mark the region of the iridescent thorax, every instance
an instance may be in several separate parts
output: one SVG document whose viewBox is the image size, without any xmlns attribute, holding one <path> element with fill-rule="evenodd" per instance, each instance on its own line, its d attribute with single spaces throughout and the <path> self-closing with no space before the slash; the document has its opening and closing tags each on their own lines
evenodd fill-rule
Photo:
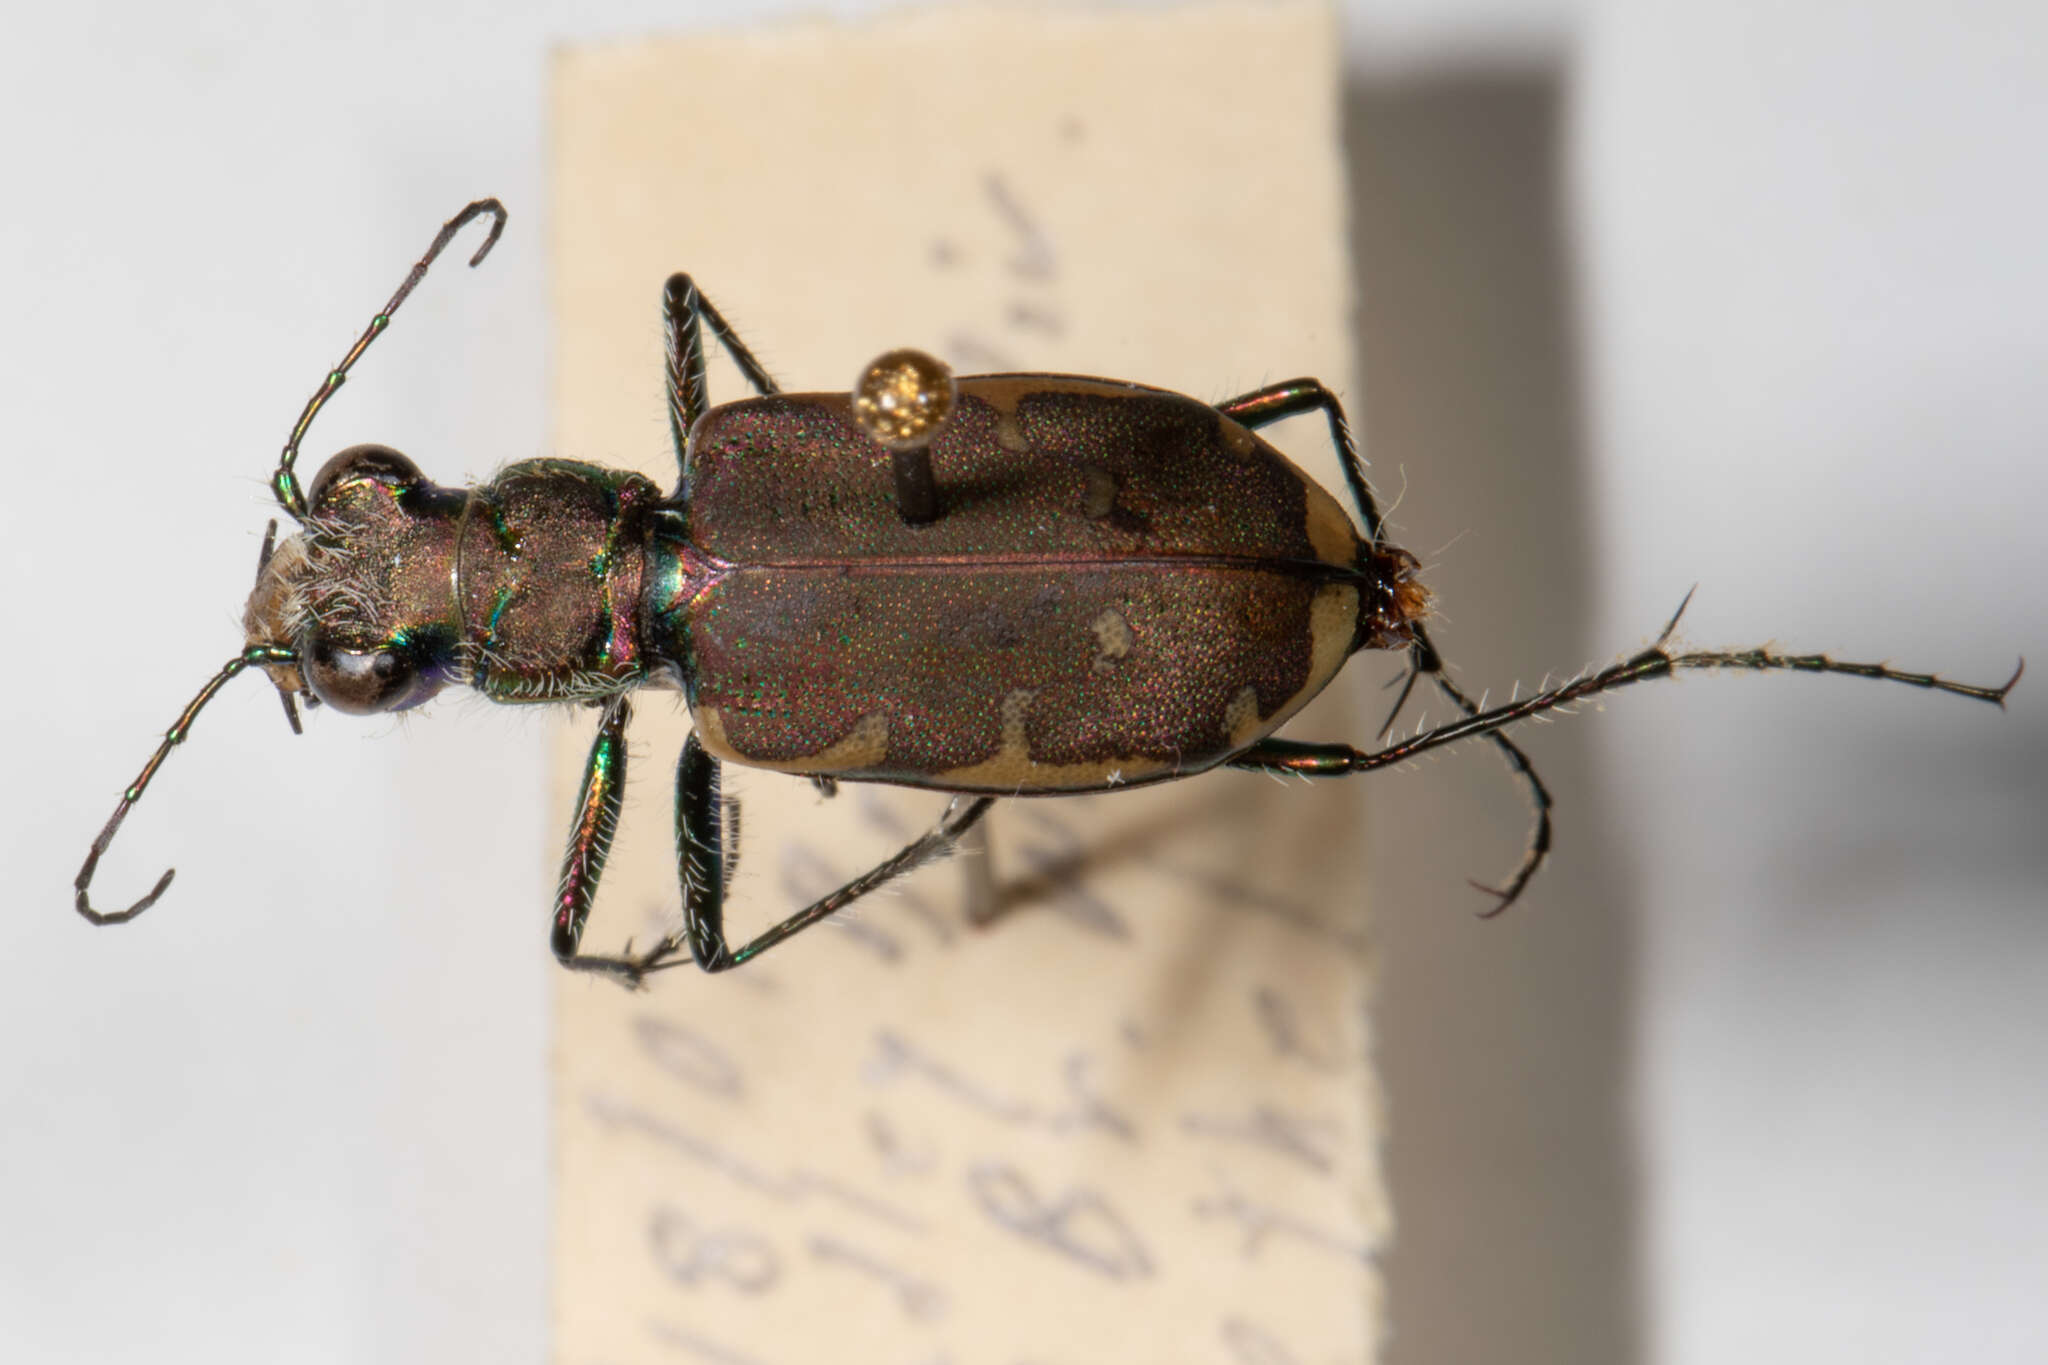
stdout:
<svg viewBox="0 0 2048 1365">
<path fill-rule="evenodd" d="M 936 358 L 903 349 L 880 355 L 846 392 L 785 395 L 686 274 L 667 281 L 667 397 L 680 477 L 666 496 L 645 476 L 566 460 L 520 461 L 473 489 L 442 488 L 385 446 L 345 449 L 303 491 L 294 468 L 307 428 L 440 253 L 471 220 L 493 220 L 477 264 L 505 226 L 503 206 L 484 199 L 453 219 L 301 412 L 270 483 L 297 532 L 265 547 L 245 614 L 246 645 L 189 702 L 94 842 L 75 882 L 77 910 L 95 924 L 125 922 L 157 901 L 173 874 L 124 911 L 94 910 L 87 888 L 119 825 L 207 702 L 241 671 L 265 669 L 298 728 L 297 699 L 356 714 L 404 710 L 457 683 L 498 702 L 585 702 L 601 711 L 556 894 L 551 945 L 563 964 L 631 982 L 687 958 L 712 971 L 734 966 L 950 849 L 1000 795 L 1048 796 L 1186 777 L 1218 766 L 1320 779 L 1369 772 L 1471 737 L 1491 742 L 1518 775 L 1537 808 L 1530 844 L 1493 913 L 1515 900 L 1549 851 L 1551 796 L 1506 728 L 1575 701 L 1687 669 L 1799 670 L 1876 678 L 2001 703 L 2019 675 L 1997 688 L 1767 648 L 1682 652 L 1670 644 L 1677 616 L 1648 649 L 1486 711 L 1449 678 L 1423 624 L 1428 599 L 1412 556 L 1391 545 L 1338 399 L 1316 379 L 1290 379 L 1215 405 L 1134 383 L 1041 373 L 954 378 Z M 959 792 L 935 826 L 895 855 L 737 948 L 723 934 L 724 870 L 734 852 L 719 781 L 725 760 L 806 775 L 828 794 L 844 779 Z M 644 686 L 681 687 L 696 722 L 675 774 L 682 925 L 644 953 L 597 957 L 579 949 L 625 790 L 630 695 Z M 1424 678 L 1453 708 L 1453 719 L 1376 750 L 1276 735 L 1358 650 L 1405 650 L 1409 670 L 1387 728 Z M 1313 414 L 1326 422 L 1352 512 L 1256 434 L 1276 421 Z M 707 328 L 757 396 L 712 407 L 704 377 Z"/>
</svg>

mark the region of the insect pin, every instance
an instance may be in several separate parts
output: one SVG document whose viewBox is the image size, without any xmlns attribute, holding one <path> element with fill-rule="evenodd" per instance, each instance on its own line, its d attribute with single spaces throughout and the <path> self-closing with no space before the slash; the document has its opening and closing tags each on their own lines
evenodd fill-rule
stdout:
<svg viewBox="0 0 2048 1365">
<path fill-rule="evenodd" d="M 552 949 L 564 965 L 629 982 L 690 959 L 711 972 L 734 967 L 950 849 L 999 797 L 1054 796 L 1176 780 L 1223 767 L 1324 779 L 1366 773 L 1469 738 L 1491 743 L 1526 787 L 1536 812 L 1527 850 L 1486 913 L 1497 914 L 1520 895 L 1552 846 L 1552 796 L 1508 728 L 1525 719 L 1636 683 L 1702 668 L 1852 674 L 2002 704 L 2022 671 L 1996 687 L 1768 648 L 1695 651 L 1673 645 L 1677 615 L 1648 648 L 1511 703 L 1482 710 L 1448 675 L 1425 627 L 1428 600 L 1414 557 L 1389 543 L 1339 401 L 1313 378 L 1277 383 L 1216 405 L 1129 381 L 1040 374 L 953 375 L 931 356 L 896 350 L 871 363 L 850 392 L 784 394 L 687 274 L 665 287 L 667 404 L 679 475 L 668 493 L 640 474 L 561 459 L 523 460 L 473 488 L 438 487 L 399 452 L 369 444 L 340 451 L 303 490 L 294 467 L 309 426 L 437 258 L 471 221 L 491 220 L 470 265 L 481 263 L 507 223 L 503 206 L 486 198 L 452 218 L 301 411 L 270 482 L 296 533 L 266 537 L 245 619 L 246 641 L 181 712 L 92 844 L 75 882 L 77 912 L 97 925 L 129 921 L 163 896 L 173 872 L 125 910 L 95 910 L 87 888 L 121 823 L 214 694 L 250 667 L 267 673 L 296 732 L 299 700 L 356 715 L 403 710 L 457 685 L 502 703 L 584 703 L 600 710 L 552 912 Z M 808 777 L 828 794 L 843 779 L 952 792 L 937 824 L 889 858 L 738 947 L 724 933 L 725 867 L 733 852 L 719 781 L 726 761 Z M 683 924 L 643 953 L 589 954 L 580 945 L 623 797 L 632 694 L 650 686 L 681 690 L 695 724 L 679 759 L 675 813 Z M 1359 651 L 1402 650 L 1408 673 L 1380 739 L 1423 679 L 1455 707 L 1457 718 L 1373 750 L 1277 734 Z M 1257 433 L 1284 417 L 1323 415 L 1356 517 Z M 711 407 L 704 374 L 706 329 L 733 361 L 755 396 Z"/>
</svg>

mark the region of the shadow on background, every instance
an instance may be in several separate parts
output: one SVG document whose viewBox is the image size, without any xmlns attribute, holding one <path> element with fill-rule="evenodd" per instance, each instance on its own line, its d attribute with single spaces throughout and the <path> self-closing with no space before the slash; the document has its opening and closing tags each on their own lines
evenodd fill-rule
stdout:
<svg viewBox="0 0 2048 1365">
<path fill-rule="evenodd" d="M 1633 934 L 1583 724 L 1524 730 L 1523 739 L 1557 798 L 1557 851 L 1521 903 L 1496 922 L 1474 917 L 1488 902 L 1464 880 L 1496 881 L 1512 870 L 1526 837 L 1528 810 L 1500 763 L 1484 749 L 1457 750 L 1408 774 L 1374 779 L 1375 927 L 1382 950 L 1377 1025 L 1391 1136 L 1386 1158 L 1399 1227 L 1386 1266 L 1392 1334 L 1389 1365 L 1617 1365 L 1642 1357 L 1634 1159 L 1628 1119 Z M 1353 74 L 1344 109 L 1363 372 L 1352 403 L 1382 502 L 1400 500 L 1390 519 L 1395 540 L 1423 558 L 1437 602 L 1436 641 L 1470 691 L 1503 693 L 1609 653 L 1614 642 L 1592 639 L 1590 514 L 1563 193 L 1561 68 L 1529 65 L 1382 82 Z"/>
</svg>

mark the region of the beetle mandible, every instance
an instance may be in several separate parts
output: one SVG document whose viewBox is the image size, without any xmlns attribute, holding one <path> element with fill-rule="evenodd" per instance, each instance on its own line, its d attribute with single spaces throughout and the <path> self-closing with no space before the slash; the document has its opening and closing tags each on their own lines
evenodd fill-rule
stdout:
<svg viewBox="0 0 2048 1365">
<path fill-rule="evenodd" d="M 1428 599 L 1413 556 L 1389 544 L 1339 401 L 1313 378 L 1278 383 L 1216 405 L 1136 383 L 1038 373 L 953 378 L 936 359 L 902 350 L 878 358 L 848 393 L 784 394 L 686 274 L 666 282 L 666 393 L 680 480 L 666 496 L 643 475 L 554 458 L 516 462 L 474 489 L 440 488 L 401 453 L 374 444 L 340 451 L 303 490 L 294 467 L 309 425 L 441 253 L 472 220 L 492 220 L 476 266 L 505 229 L 505 209 L 486 198 L 451 219 L 300 413 L 270 483 L 298 530 L 279 544 L 271 523 L 244 618 L 247 643 L 189 701 L 92 844 L 75 882 L 77 912 L 97 925 L 128 921 L 159 900 L 174 872 L 124 911 L 94 910 L 87 888 L 118 827 L 212 696 L 252 665 L 268 673 L 297 732 L 299 700 L 358 715 L 405 709 L 459 684 L 501 703 L 580 702 L 601 710 L 553 909 L 552 948 L 564 965 L 629 982 L 689 959 L 711 972 L 733 967 L 948 850 L 1002 796 L 1070 795 L 1186 777 L 1220 766 L 1321 778 L 1365 773 L 1470 737 L 1493 743 L 1530 793 L 1536 818 L 1524 856 L 1486 914 L 1516 900 L 1549 851 L 1552 798 L 1507 726 L 1580 699 L 1687 669 L 1729 668 L 1855 674 L 2002 704 L 2024 666 L 1995 688 L 1771 648 L 1687 652 L 1672 645 L 1677 615 L 1648 648 L 1550 689 L 1483 711 L 1449 677 L 1424 625 Z M 954 792 L 935 827 L 888 859 L 737 948 L 723 932 L 724 870 L 732 851 L 719 790 L 725 760 L 808 777 L 828 793 L 842 779 Z M 681 689 L 694 721 L 677 770 L 676 827 L 684 925 L 642 954 L 588 955 L 579 946 L 622 802 L 631 693 L 650 685 Z M 1409 671 L 1380 738 L 1425 676 L 1459 717 L 1374 751 L 1275 735 L 1359 650 L 1404 650 Z M 1358 520 L 1256 432 L 1270 422 L 1322 413 Z M 718 340 L 757 396 L 709 406 L 702 330 Z"/>
</svg>

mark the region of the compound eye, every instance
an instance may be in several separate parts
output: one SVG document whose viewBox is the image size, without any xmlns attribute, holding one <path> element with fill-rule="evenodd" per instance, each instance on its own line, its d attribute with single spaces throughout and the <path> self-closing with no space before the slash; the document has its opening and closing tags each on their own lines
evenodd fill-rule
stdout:
<svg viewBox="0 0 2048 1365">
<path fill-rule="evenodd" d="M 369 482 L 383 484 L 395 489 L 414 486 L 424 482 L 424 476 L 415 463 L 396 450 L 378 444 L 363 444 L 344 449 L 329 459 L 312 481 L 308 494 L 309 502 L 317 507 L 331 490 L 345 484 Z"/>
<path fill-rule="evenodd" d="M 311 691 L 323 702 L 344 713 L 362 715 L 398 709 L 410 703 L 419 677 L 418 668 L 406 651 L 380 647 L 361 649 L 338 646 L 323 636 L 315 639 L 306 654 L 305 679 Z"/>
</svg>

